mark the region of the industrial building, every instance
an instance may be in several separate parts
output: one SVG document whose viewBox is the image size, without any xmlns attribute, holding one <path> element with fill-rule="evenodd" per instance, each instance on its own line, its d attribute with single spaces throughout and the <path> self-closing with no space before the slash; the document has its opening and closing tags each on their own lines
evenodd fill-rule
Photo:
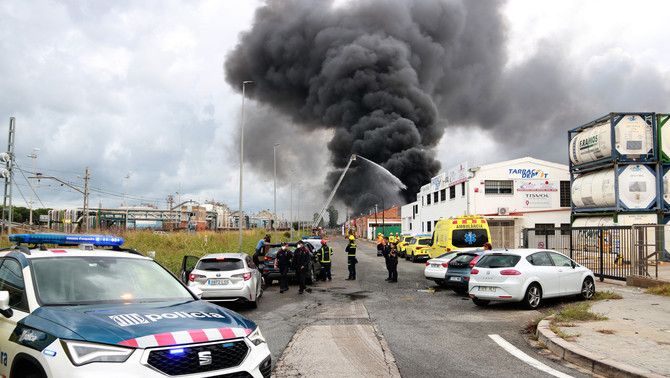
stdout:
<svg viewBox="0 0 670 378">
<path fill-rule="evenodd" d="M 400 206 L 397 205 L 387 209 L 375 212 L 371 211 L 367 214 L 352 218 L 344 223 L 343 232 L 344 233 L 351 229 L 358 238 L 374 239 L 378 233 L 382 233 L 387 236 L 391 233 L 401 232 Z"/>
<path fill-rule="evenodd" d="M 570 186 L 570 175 L 568 166 L 529 157 L 478 166 L 470 167 L 468 163 L 463 163 L 434 177 L 417 194 L 417 201 L 401 207 L 402 233 L 409 234 L 431 233 L 439 218 L 467 215 L 480 215 L 486 217 L 490 226 L 492 241 L 495 247 L 516 247 L 521 244 L 520 235 L 523 228 L 542 228 L 569 227 L 571 211 Z"/>
</svg>

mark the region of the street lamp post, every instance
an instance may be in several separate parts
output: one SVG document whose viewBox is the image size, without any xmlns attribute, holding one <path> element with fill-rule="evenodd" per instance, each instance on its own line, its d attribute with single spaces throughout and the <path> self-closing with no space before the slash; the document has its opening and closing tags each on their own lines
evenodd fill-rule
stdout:
<svg viewBox="0 0 670 378">
<path fill-rule="evenodd" d="M 242 103 L 241 116 L 240 139 L 240 158 L 239 189 L 239 241 L 238 239 L 239 247 L 239 252 L 242 252 L 243 228 L 244 217 L 243 206 L 243 175 L 244 139 L 245 111 L 245 89 L 247 84 L 252 84 L 254 81 L 242 81 Z"/>
<path fill-rule="evenodd" d="M 291 179 L 290 186 L 290 213 L 289 217 L 290 219 L 290 240 L 293 241 L 293 182 Z"/>
<path fill-rule="evenodd" d="M 273 145 L 273 150 L 274 172 L 274 197 L 273 218 L 273 230 L 277 229 L 276 228 L 275 224 L 277 216 L 277 169 L 276 150 L 279 145 L 281 144 L 277 143 Z"/>
<path fill-rule="evenodd" d="M 26 156 L 32 159 L 32 169 L 34 175 L 36 172 L 36 160 L 38 156 L 37 153 L 41 150 L 38 148 L 33 148 L 32 153 Z M 29 223 L 32 227 L 33 224 L 33 206 L 34 200 L 33 195 L 31 192 L 29 206 L 30 204 Z"/>
</svg>

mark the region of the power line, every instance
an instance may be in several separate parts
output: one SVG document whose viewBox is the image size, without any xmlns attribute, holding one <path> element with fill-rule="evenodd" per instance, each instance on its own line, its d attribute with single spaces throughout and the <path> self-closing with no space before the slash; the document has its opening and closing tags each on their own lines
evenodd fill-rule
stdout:
<svg viewBox="0 0 670 378">
<path fill-rule="evenodd" d="M 18 169 L 22 176 L 26 181 L 32 192 L 38 200 L 44 209 L 45 205 L 44 204 L 28 179 L 25 174 L 23 169 L 16 163 L 16 168 Z"/>
</svg>

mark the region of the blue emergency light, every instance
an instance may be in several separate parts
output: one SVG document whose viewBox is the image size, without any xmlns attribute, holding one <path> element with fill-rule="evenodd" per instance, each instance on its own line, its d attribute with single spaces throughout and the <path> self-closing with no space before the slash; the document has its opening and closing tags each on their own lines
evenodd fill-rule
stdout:
<svg viewBox="0 0 670 378">
<path fill-rule="evenodd" d="M 97 246 L 102 246 L 115 247 L 120 246 L 124 243 L 124 239 L 120 237 L 111 235 L 88 235 L 66 234 L 14 234 L 9 236 L 9 240 L 16 243 L 35 244 L 75 245 L 82 244 L 91 244 Z"/>
</svg>

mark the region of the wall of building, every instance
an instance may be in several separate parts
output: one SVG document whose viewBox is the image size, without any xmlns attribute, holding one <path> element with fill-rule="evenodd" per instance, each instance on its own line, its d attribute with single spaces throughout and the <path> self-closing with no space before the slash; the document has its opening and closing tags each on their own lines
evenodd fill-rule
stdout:
<svg viewBox="0 0 670 378">
<path fill-rule="evenodd" d="M 434 225 L 439 219 L 465 215 L 483 215 L 495 224 L 513 228 L 515 237 L 520 234 L 521 229 L 533 227 L 537 224 L 552 224 L 559 226 L 570 222 L 569 183 L 570 178 L 567 166 L 528 157 L 472 168 L 463 164 L 432 179 L 430 183 L 423 186 L 417 196 L 418 213 L 414 215 L 410 204 L 403 206 L 401 215 L 403 232 L 412 234 L 432 232 Z M 505 242 L 505 246 L 517 246 L 519 241 Z"/>
</svg>

